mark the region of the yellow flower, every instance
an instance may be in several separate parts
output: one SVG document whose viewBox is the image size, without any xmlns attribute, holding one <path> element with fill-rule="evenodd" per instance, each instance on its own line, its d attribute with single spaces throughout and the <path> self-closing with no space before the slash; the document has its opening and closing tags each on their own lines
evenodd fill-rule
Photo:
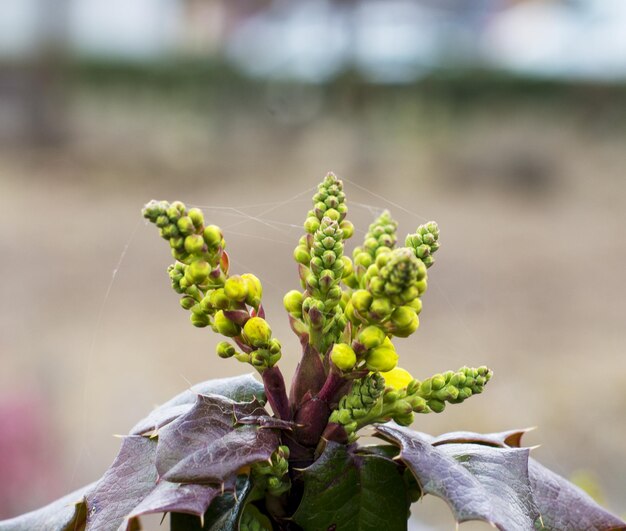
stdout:
<svg viewBox="0 0 626 531">
<path fill-rule="evenodd" d="M 397 367 L 389 371 L 381 373 L 385 381 L 386 386 L 394 389 L 395 390 L 400 390 L 406 388 L 410 382 L 414 379 L 408 371 L 399 367 Z"/>
</svg>

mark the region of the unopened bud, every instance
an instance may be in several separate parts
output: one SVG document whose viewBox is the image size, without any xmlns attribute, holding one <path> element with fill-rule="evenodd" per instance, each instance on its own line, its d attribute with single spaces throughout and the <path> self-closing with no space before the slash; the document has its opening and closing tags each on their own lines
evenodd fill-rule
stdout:
<svg viewBox="0 0 626 531">
<path fill-rule="evenodd" d="M 239 335 L 241 331 L 240 327 L 230 320 L 225 316 L 223 311 L 221 310 L 215 314 L 214 321 L 214 325 L 216 330 L 223 335 L 230 337 L 234 337 Z"/>
<path fill-rule="evenodd" d="M 358 342 L 362 344 L 365 349 L 368 350 L 378 347 L 383 344 L 384 339 L 385 340 L 386 336 L 385 332 L 380 328 L 376 326 L 367 326 L 358 334 L 357 338 Z"/>
<path fill-rule="evenodd" d="M 353 349 L 348 344 L 338 343 L 333 346 L 331 353 L 331 360 L 337 367 L 343 371 L 347 371 L 353 369 L 357 361 L 356 355 Z"/>
<path fill-rule="evenodd" d="M 196 229 L 201 228 L 204 224 L 204 218 L 203 214 L 201 210 L 197 208 L 193 208 L 188 211 L 188 215 Z"/>
<path fill-rule="evenodd" d="M 352 304 L 357 311 L 362 314 L 366 313 L 370 308 L 373 302 L 373 298 L 371 294 L 366 290 L 358 290 L 353 293 L 351 301 L 352 301 Z"/>
<path fill-rule="evenodd" d="M 366 355 L 366 365 L 369 370 L 374 371 L 386 372 L 390 371 L 396 367 L 398 360 L 398 355 L 393 348 L 391 348 L 384 346 L 380 346 L 369 351 Z"/>
<path fill-rule="evenodd" d="M 204 251 L 205 245 L 204 239 L 200 235 L 196 234 L 191 234 L 184 239 L 184 245 L 185 251 L 191 254 L 200 254 Z"/>
<path fill-rule="evenodd" d="M 283 301 L 284 306 L 287 311 L 291 314 L 297 317 L 301 316 L 302 312 L 303 294 L 296 290 L 291 290 L 284 296 Z"/>
<path fill-rule="evenodd" d="M 209 263 L 203 260 L 197 260 L 192 262 L 187 269 L 187 273 L 196 284 L 201 284 L 206 281 L 211 271 Z"/>
<path fill-rule="evenodd" d="M 221 231 L 219 227 L 215 225 L 209 225 L 204 228 L 203 234 L 203 238 L 209 248 L 215 248 L 219 246 L 222 240 L 222 235 Z"/>
<path fill-rule="evenodd" d="M 262 347 L 266 346 L 271 338 L 271 330 L 267 322 L 262 317 L 252 317 L 245 323 L 243 330 L 243 336 L 247 343 L 255 347 Z"/>
<path fill-rule="evenodd" d="M 230 300 L 238 302 L 243 302 L 248 295 L 248 286 L 246 281 L 240 275 L 236 275 L 227 279 L 224 286 L 224 291 L 226 295 Z"/>
<path fill-rule="evenodd" d="M 201 328 L 208 326 L 210 323 L 209 316 L 203 313 L 194 312 L 190 316 L 190 320 L 194 327 L 195 326 Z"/>
<path fill-rule="evenodd" d="M 188 216 L 184 216 L 179 218 L 177 222 L 177 226 L 179 230 L 182 235 L 191 235 L 195 230 L 195 228 L 192 219 Z"/>
<path fill-rule="evenodd" d="M 219 357 L 224 358 L 229 358 L 235 355 L 236 351 L 235 347 L 225 341 L 223 341 L 217 344 L 216 350 Z"/>
</svg>

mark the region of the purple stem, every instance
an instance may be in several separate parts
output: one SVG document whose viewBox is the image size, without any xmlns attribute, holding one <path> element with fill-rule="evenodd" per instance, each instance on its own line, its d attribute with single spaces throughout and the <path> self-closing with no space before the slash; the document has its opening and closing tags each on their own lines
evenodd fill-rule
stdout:
<svg viewBox="0 0 626 531">
<path fill-rule="evenodd" d="M 275 414 L 282 420 L 291 420 L 291 415 L 290 408 L 283 376 L 280 370 L 277 366 L 273 366 L 262 371 L 262 377 L 267 398 Z"/>
<path fill-rule="evenodd" d="M 342 375 L 331 368 L 326 380 L 322 388 L 318 394 L 317 398 L 329 404 L 335 402 L 337 393 L 343 386 L 346 381 Z"/>
</svg>

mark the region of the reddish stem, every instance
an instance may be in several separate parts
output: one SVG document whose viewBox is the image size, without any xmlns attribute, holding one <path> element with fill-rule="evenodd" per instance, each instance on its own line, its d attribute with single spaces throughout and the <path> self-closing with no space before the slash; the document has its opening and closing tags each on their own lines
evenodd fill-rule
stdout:
<svg viewBox="0 0 626 531">
<path fill-rule="evenodd" d="M 267 398 L 275 414 L 281 419 L 286 420 L 290 420 L 291 416 L 290 408 L 283 376 L 280 370 L 277 366 L 273 366 L 262 371 L 262 377 Z"/>
</svg>

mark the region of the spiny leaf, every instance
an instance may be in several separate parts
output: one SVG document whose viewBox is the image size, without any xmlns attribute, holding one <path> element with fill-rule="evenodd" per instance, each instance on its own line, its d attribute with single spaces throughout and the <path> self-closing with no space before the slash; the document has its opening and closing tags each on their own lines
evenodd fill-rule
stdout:
<svg viewBox="0 0 626 531">
<path fill-rule="evenodd" d="M 59 499 L 41 508 L 14 518 L 0 522 L 0 531 L 11 531 L 52 530 L 72 531 L 83 529 L 87 513 L 85 499 L 85 494 L 96 485 L 91 484 Z"/>
<path fill-rule="evenodd" d="M 530 459 L 529 468 L 529 474 L 535 500 L 539 508 L 545 530 L 556 531 L 570 529 L 591 530 L 626 530 L 626 523 L 600 506 L 589 496 L 580 489 L 562 477 L 546 468 L 533 459 Z"/>
<path fill-rule="evenodd" d="M 497 447 L 507 447 L 520 448 L 522 436 L 534 428 L 528 428 L 519 430 L 511 430 L 503 432 L 487 434 L 482 434 L 471 432 L 462 431 L 446 433 L 436 437 L 421 434 L 426 438 L 435 446 L 443 444 L 458 443 L 464 443 L 479 444 Z"/>
<path fill-rule="evenodd" d="M 222 483 L 241 469 L 254 463 L 269 459 L 272 453 L 280 444 L 277 430 L 249 425 L 236 426 L 236 418 L 267 416 L 267 412 L 257 403 L 241 404 L 217 395 L 199 395 L 192 409 L 160 430 L 156 466 L 160 478 L 170 481 L 182 483 Z"/>
<path fill-rule="evenodd" d="M 191 409 L 195 403 L 197 395 L 215 394 L 223 396 L 237 402 L 250 402 L 257 399 L 261 404 L 265 404 L 264 386 L 251 375 L 246 375 L 227 378 L 210 380 L 200 383 L 185 391 L 153 410 L 150 414 L 135 425 L 130 431 L 130 435 L 139 435 L 157 430 Z"/>
<path fill-rule="evenodd" d="M 239 529 L 239 522 L 252 488 L 252 481 L 246 476 L 238 476 L 236 484 L 236 488 L 234 492 L 227 492 L 215 499 L 204 515 L 203 522 L 197 517 L 188 514 L 172 513 L 170 521 L 171 527 L 171 531 L 231 531 Z"/>
<path fill-rule="evenodd" d="M 423 492 L 440 497 L 448 503 L 457 521 L 483 520 L 503 530 L 514 530 L 532 529 L 539 516 L 538 510 L 533 500 L 528 475 L 528 449 L 506 448 L 494 448 L 483 445 L 461 444 L 446 444 L 436 447 L 419 433 L 392 423 L 376 427 L 378 432 L 401 447 L 400 457 L 414 474 Z"/>
<path fill-rule="evenodd" d="M 402 477 L 396 464 L 386 458 L 374 455 L 356 455 L 350 452 L 346 446 L 333 442 L 329 442 L 320 458 L 303 472 L 304 490 L 302 501 L 293 517 L 294 521 L 306 531 L 316 531 L 330 529 L 338 531 L 377 531 L 383 529 L 390 531 L 407 530 L 408 502 L 407 495 Z"/>
<path fill-rule="evenodd" d="M 129 436 L 124 439 L 120 450 L 114 462 L 101 479 L 87 495 L 87 525 L 86 529 L 95 531 L 117 529 L 123 522 L 126 517 L 155 487 L 157 476 L 155 465 L 157 443 L 155 439 L 137 436 Z"/>
<path fill-rule="evenodd" d="M 142 515 L 155 513 L 178 512 L 193 515 L 200 517 L 204 514 L 213 500 L 222 494 L 222 489 L 218 486 L 173 483 L 166 481 L 160 481 L 152 491 L 134 509 L 128 517 L 129 521 Z"/>
</svg>

